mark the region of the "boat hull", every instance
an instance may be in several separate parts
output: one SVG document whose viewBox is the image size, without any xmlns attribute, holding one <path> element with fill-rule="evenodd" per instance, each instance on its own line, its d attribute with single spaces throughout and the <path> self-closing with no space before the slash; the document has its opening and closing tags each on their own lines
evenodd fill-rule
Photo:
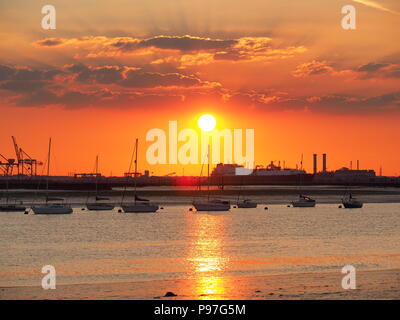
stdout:
<svg viewBox="0 0 400 320">
<path fill-rule="evenodd" d="M 34 214 L 56 214 L 54 215 L 61 214 L 71 214 L 73 211 L 70 205 L 43 205 L 42 206 L 38 206 L 32 207 Z"/>
<path fill-rule="evenodd" d="M 102 211 L 113 210 L 115 206 L 115 205 L 107 203 L 88 203 L 86 206 L 88 210 L 95 211 Z"/>
<path fill-rule="evenodd" d="M 297 201 L 293 201 L 292 204 L 293 207 L 315 207 L 316 203 L 317 202 L 309 202 Z"/>
<path fill-rule="evenodd" d="M 245 203 L 237 203 L 237 207 L 240 208 L 257 208 L 257 203 L 249 202 Z"/>
<path fill-rule="evenodd" d="M 159 206 L 154 204 L 147 203 L 141 204 L 142 203 L 137 203 L 135 204 L 125 204 L 121 205 L 122 210 L 126 213 L 151 213 L 156 212 L 159 208 Z"/>
<path fill-rule="evenodd" d="M 230 204 L 228 203 L 221 203 L 203 202 L 194 202 L 193 205 L 197 211 L 229 211 L 230 209 Z"/>
<path fill-rule="evenodd" d="M 363 207 L 363 203 L 356 201 L 358 202 L 352 201 L 354 202 L 343 202 L 344 209 L 345 208 L 351 208 L 349 209 L 356 208 L 361 208 Z"/>
<path fill-rule="evenodd" d="M 22 212 L 26 210 L 26 207 L 17 205 L 0 205 L 0 212 Z"/>
</svg>

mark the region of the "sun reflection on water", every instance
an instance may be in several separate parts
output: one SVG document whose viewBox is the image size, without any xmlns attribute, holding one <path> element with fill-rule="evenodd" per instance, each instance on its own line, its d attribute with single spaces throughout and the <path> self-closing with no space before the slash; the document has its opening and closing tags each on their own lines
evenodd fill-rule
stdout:
<svg viewBox="0 0 400 320">
<path fill-rule="evenodd" d="M 187 224 L 186 228 L 188 237 L 190 241 L 187 257 L 190 265 L 191 273 L 190 277 L 193 279 L 193 283 L 192 293 L 200 299 L 224 299 L 226 294 L 227 279 L 223 276 L 229 262 L 229 258 L 224 251 L 224 247 L 227 225 L 229 221 L 229 216 L 225 215 L 219 215 L 201 214 L 197 213 L 193 214 L 188 213 Z"/>
</svg>

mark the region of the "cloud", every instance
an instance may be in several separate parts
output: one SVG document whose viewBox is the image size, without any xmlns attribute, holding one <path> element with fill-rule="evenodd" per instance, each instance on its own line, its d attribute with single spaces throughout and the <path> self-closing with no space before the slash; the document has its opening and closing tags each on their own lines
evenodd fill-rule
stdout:
<svg viewBox="0 0 400 320">
<path fill-rule="evenodd" d="M 319 61 L 313 60 L 313 61 L 301 64 L 296 67 L 296 68 L 292 73 L 293 76 L 297 77 L 302 78 L 315 75 L 328 74 L 334 73 L 334 69 L 330 66 L 324 61 Z"/>
<path fill-rule="evenodd" d="M 184 51 L 200 51 L 219 50 L 228 48 L 235 44 L 238 40 L 226 40 L 206 38 L 196 37 L 186 35 L 182 37 L 176 36 L 159 36 L 152 38 L 139 41 L 138 44 L 139 47 L 153 47 L 161 49 L 177 50 Z"/>
<path fill-rule="evenodd" d="M 18 81 L 12 80 L 11 81 L 7 81 L 0 83 L 0 89 L 2 89 L 17 92 L 23 92 L 27 91 L 27 92 L 36 90 L 45 87 L 47 83 L 43 81 L 36 81 L 22 80 Z"/>
<path fill-rule="evenodd" d="M 130 37 L 116 37 L 112 38 L 100 36 L 94 37 L 66 38 L 46 38 L 35 42 L 35 45 L 43 47 L 52 47 L 64 45 L 75 45 L 96 44 L 100 47 L 114 49 L 117 51 L 128 52 L 139 50 L 143 48 L 154 48 L 167 50 L 188 51 L 210 51 L 226 49 L 237 43 L 237 40 L 227 40 L 196 37 L 188 35 L 182 36 L 165 36 L 161 35 L 154 37 L 145 39 L 141 39 Z"/>
<path fill-rule="evenodd" d="M 117 83 L 123 80 L 123 73 L 124 69 L 123 67 L 115 66 L 90 67 L 89 67 L 82 64 L 77 64 L 73 65 L 65 66 L 65 70 L 75 75 L 75 80 L 82 83 L 91 83 L 93 82 L 103 84 L 110 84 Z"/>
<path fill-rule="evenodd" d="M 400 78 L 400 65 L 391 63 L 383 63 L 371 62 L 352 69 L 336 70 L 325 61 L 319 61 L 313 60 L 313 61 L 305 63 L 298 65 L 292 73 L 293 76 L 299 78 L 305 78 L 310 76 L 323 75 L 330 75 L 335 76 L 344 75 L 348 75 L 350 79 L 358 79 L 358 80 L 374 78 Z"/>
<path fill-rule="evenodd" d="M 242 106 L 246 105 L 269 111 L 282 111 L 286 110 L 315 112 L 318 113 L 343 114 L 355 114 L 359 115 L 376 114 L 384 112 L 400 112 L 400 91 L 369 97 L 364 97 L 340 94 L 330 94 L 326 95 L 301 97 L 251 92 L 249 93 L 237 92 L 230 95 L 227 103 L 234 103 Z"/>
<path fill-rule="evenodd" d="M 89 106 L 113 106 L 117 104 L 129 105 L 138 103 L 147 104 L 158 99 L 157 105 L 162 105 L 171 100 L 183 100 L 181 91 L 193 92 L 212 91 L 220 87 L 220 83 L 204 81 L 195 76 L 176 73 L 147 72 L 137 68 L 125 66 L 89 66 L 80 64 L 62 66 L 58 69 L 41 70 L 29 68 L 0 65 L 0 96 L 4 101 L 17 106 L 29 106 L 34 107 L 50 105 L 58 105 L 70 108 Z M 160 104 L 162 99 L 166 100 Z"/>
<path fill-rule="evenodd" d="M 64 44 L 64 40 L 63 39 L 53 38 L 45 38 L 47 39 L 40 40 L 36 42 L 36 45 L 46 47 L 52 47 Z"/>
<path fill-rule="evenodd" d="M 380 63 L 370 62 L 372 63 L 365 64 L 357 68 L 355 71 L 361 74 L 361 78 L 365 79 L 370 78 L 400 78 L 400 65 L 398 64 L 386 63 Z"/>
<path fill-rule="evenodd" d="M 150 72 L 143 72 L 136 70 L 130 70 L 125 73 L 126 78 L 119 83 L 123 86 L 134 88 L 150 88 L 162 86 L 173 86 L 188 87 L 202 85 L 202 81 L 196 77 L 192 76 L 188 76 L 176 73 L 171 73 L 165 74 Z"/>
<path fill-rule="evenodd" d="M 60 106 L 67 108 L 98 107 L 140 107 L 187 106 L 192 103 L 212 101 L 218 104 L 227 106 L 254 107 L 271 111 L 294 110 L 300 111 L 307 110 L 320 113 L 375 114 L 385 112 L 400 111 L 400 91 L 371 96 L 359 96 L 344 94 L 329 94 L 302 96 L 268 90 L 261 92 L 224 88 L 221 84 L 201 79 L 197 75 L 174 72 L 149 72 L 137 67 L 118 65 L 93 66 L 81 64 L 73 64 L 45 70 L 23 67 L 0 65 L 0 96 L 5 103 L 21 107 Z M 314 60 L 297 66 L 293 74 L 300 78 L 312 76 L 351 73 L 355 77 L 399 77 L 399 66 L 394 64 L 375 62 L 365 64 L 351 70 L 336 71 L 327 62 Z"/>
<path fill-rule="evenodd" d="M 369 7 L 372 8 L 386 12 L 388 12 L 396 15 L 400 15 L 400 12 L 386 8 L 376 1 L 368 0 L 353 0 L 353 2 L 359 3 Z"/>
<path fill-rule="evenodd" d="M 145 39 L 141 39 L 130 37 L 109 37 L 99 36 L 95 37 L 65 38 L 49 38 L 40 40 L 35 42 L 35 46 L 50 48 L 54 48 L 70 46 L 76 52 L 75 57 L 84 57 L 92 59 L 97 58 L 123 56 L 136 57 L 139 59 L 149 58 L 153 64 L 173 63 L 179 64 L 178 68 L 182 68 L 190 66 L 211 63 L 217 61 L 264 61 L 276 59 L 283 59 L 292 57 L 307 50 L 304 46 L 274 47 L 272 43 L 272 39 L 267 37 L 244 37 L 236 39 L 230 39 L 226 40 L 197 37 L 187 35 L 183 36 L 160 36 Z"/>
</svg>

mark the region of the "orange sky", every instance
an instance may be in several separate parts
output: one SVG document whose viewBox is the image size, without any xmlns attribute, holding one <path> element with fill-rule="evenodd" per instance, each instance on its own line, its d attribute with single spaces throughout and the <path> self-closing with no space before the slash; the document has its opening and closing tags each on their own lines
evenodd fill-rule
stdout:
<svg viewBox="0 0 400 320">
<path fill-rule="evenodd" d="M 400 175 L 398 143 L 400 139 L 400 53 L 398 41 L 400 34 L 400 3 L 394 0 L 370 1 L 309 0 L 299 1 L 220 1 L 110 1 L 51 1 L 57 11 L 57 30 L 41 30 L 41 7 L 48 2 L 15 0 L 11 3 L 0 3 L 0 34 L 3 40 L 0 45 L 0 153 L 8 157 L 14 157 L 10 136 L 15 135 L 23 148 L 34 157 L 45 160 L 48 136 L 54 138 L 53 175 L 93 170 L 95 155 L 100 154 L 100 169 L 104 175 L 119 175 L 127 170 L 134 137 L 140 138 L 140 169 L 160 174 L 175 172 L 182 175 L 183 167 L 178 165 L 148 165 L 144 153 L 150 143 L 145 142 L 146 132 L 153 128 L 167 129 L 169 120 L 177 120 L 180 128 L 195 127 L 197 118 L 205 112 L 216 115 L 219 128 L 251 128 L 255 130 L 255 163 L 265 164 L 272 160 L 286 161 L 287 166 L 295 167 L 303 153 L 305 169 L 311 171 L 313 153 L 328 153 L 328 169 L 337 169 L 359 159 L 362 167 L 378 170 L 381 164 L 385 175 Z M 341 28 L 341 6 L 352 3 L 357 8 L 357 30 L 346 31 Z M 185 174 L 199 174 L 200 167 L 185 166 Z"/>
</svg>

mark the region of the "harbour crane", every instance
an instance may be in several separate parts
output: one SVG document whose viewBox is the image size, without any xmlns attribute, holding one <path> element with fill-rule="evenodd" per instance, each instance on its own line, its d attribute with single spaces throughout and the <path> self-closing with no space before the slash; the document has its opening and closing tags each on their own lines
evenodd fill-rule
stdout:
<svg viewBox="0 0 400 320">
<path fill-rule="evenodd" d="M 37 175 L 37 166 L 43 165 L 43 163 L 33 158 L 26 152 L 20 147 L 19 147 L 15 136 L 11 136 L 16 156 L 16 159 L 7 158 L 0 153 L 0 168 L 3 174 L 7 176 L 14 174 L 14 167 L 16 167 L 18 175 L 27 175 L 32 176 Z M 5 162 L 1 161 L 4 158 Z"/>
</svg>

